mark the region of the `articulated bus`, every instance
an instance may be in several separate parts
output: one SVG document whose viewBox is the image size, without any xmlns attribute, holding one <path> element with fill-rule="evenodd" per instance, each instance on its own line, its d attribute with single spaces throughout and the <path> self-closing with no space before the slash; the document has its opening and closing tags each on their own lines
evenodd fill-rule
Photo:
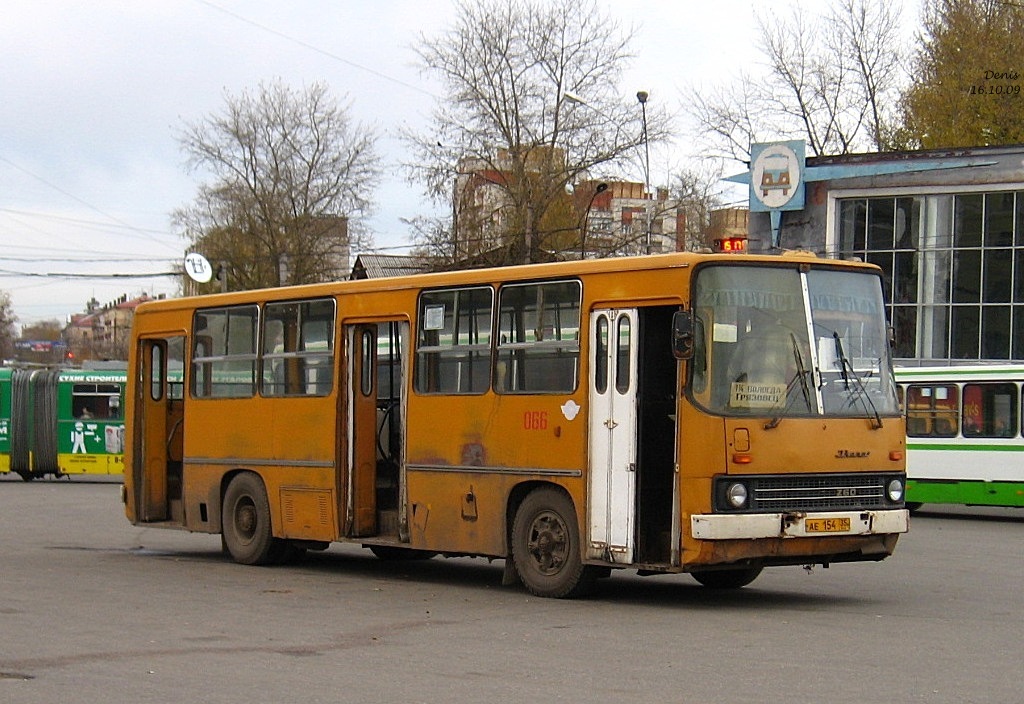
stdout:
<svg viewBox="0 0 1024 704">
<path fill-rule="evenodd" d="M 129 365 L 125 501 L 131 523 L 221 534 L 228 553 L 241 564 L 270 564 L 337 542 L 361 544 L 380 558 L 470 556 L 504 559 L 504 581 L 549 598 L 581 595 L 617 567 L 645 573 L 689 573 L 705 586 L 736 589 L 753 581 L 764 567 L 881 560 L 891 554 L 909 522 L 904 503 L 905 433 L 892 370 L 878 268 L 803 255 L 745 256 L 682 254 L 548 264 L 302 286 L 143 303 L 136 311 Z M 172 393 L 168 367 L 184 368 L 184 393 Z"/>
<path fill-rule="evenodd" d="M 1020 421 L 1024 413 L 1024 366 L 1009 364 L 909 368 L 897 368 L 896 374 L 904 400 L 907 429 L 907 500 L 914 509 L 925 503 L 1024 507 L 1024 440 Z"/>
<path fill-rule="evenodd" d="M 16 473 L 28 481 L 48 475 L 121 474 L 123 470 L 124 421 L 123 414 L 126 371 L 62 369 L 24 369 L 0 368 L 0 473 Z"/>
</svg>

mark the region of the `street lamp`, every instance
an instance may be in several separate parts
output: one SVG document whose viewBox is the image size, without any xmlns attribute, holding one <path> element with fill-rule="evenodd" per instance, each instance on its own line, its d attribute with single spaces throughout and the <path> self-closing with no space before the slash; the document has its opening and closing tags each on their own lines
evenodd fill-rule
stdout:
<svg viewBox="0 0 1024 704">
<path fill-rule="evenodd" d="M 589 215 L 595 200 L 597 196 L 608 189 L 608 183 L 600 182 L 596 187 L 590 198 L 582 218 L 580 225 L 580 250 L 581 260 L 585 259 L 586 237 L 589 227 Z"/>
<path fill-rule="evenodd" d="M 642 139 L 644 147 L 644 157 L 642 166 L 644 174 L 643 195 L 645 201 L 644 206 L 645 232 L 645 245 L 646 253 L 650 254 L 652 250 L 652 215 L 651 211 L 652 205 L 649 196 L 651 190 L 650 173 L 649 138 L 646 111 L 646 103 L 650 95 L 647 91 L 639 90 L 636 95 L 642 111 Z M 562 95 L 564 100 L 587 107 L 618 127 L 618 122 L 598 108 L 592 105 L 580 96 L 569 91 L 564 91 Z"/>
<path fill-rule="evenodd" d="M 636 95 L 642 111 L 642 138 L 644 146 L 644 175 L 645 179 L 644 188 L 644 198 L 648 198 L 650 187 L 650 164 L 648 132 L 646 110 L 646 105 L 649 95 L 648 91 L 640 90 Z M 650 204 L 646 201 L 644 205 L 645 219 L 645 244 L 646 254 L 651 254 L 652 242 Z"/>
</svg>

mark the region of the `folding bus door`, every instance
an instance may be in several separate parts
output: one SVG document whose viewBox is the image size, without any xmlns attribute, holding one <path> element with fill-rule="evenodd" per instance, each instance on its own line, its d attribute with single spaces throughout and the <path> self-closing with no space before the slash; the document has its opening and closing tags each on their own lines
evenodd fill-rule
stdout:
<svg viewBox="0 0 1024 704">
<path fill-rule="evenodd" d="M 637 406 L 638 314 L 636 309 L 623 310 L 596 310 L 590 315 L 590 339 L 589 496 L 589 532 L 588 557 L 627 565 L 633 562 L 636 536 L 637 439 L 638 419 Z"/>
</svg>

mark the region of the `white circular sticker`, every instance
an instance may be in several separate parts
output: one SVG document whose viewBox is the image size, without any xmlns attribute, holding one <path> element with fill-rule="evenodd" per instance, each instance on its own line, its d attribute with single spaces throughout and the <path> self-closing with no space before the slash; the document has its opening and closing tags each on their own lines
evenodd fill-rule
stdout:
<svg viewBox="0 0 1024 704">
<path fill-rule="evenodd" d="M 193 252 L 186 255 L 184 264 L 186 273 L 190 278 L 199 283 L 207 283 L 213 278 L 213 271 L 211 266 L 207 259 L 201 254 Z"/>
<path fill-rule="evenodd" d="M 787 204 L 795 195 L 800 181 L 800 167 L 797 156 L 791 148 L 783 144 L 777 144 L 766 147 L 753 162 L 751 177 L 751 190 L 755 198 L 769 208 L 780 208 Z"/>
</svg>

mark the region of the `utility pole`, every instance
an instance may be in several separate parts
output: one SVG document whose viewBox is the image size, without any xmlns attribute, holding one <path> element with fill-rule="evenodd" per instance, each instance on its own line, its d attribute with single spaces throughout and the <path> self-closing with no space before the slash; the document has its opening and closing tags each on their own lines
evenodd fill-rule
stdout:
<svg viewBox="0 0 1024 704">
<path fill-rule="evenodd" d="M 642 111 L 642 138 L 644 146 L 644 191 L 643 195 L 645 199 L 644 209 L 645 231 L 645 254 L 651 254 L 652 248 L 652 241 L 651 204 L 649 200 L 651 184 L 650 179 L 650 164 L 648 132 L 646 110 L 646 105 L 649 95 L 647 91 L 639 90 L 636 95 Z"/>
</svg>

